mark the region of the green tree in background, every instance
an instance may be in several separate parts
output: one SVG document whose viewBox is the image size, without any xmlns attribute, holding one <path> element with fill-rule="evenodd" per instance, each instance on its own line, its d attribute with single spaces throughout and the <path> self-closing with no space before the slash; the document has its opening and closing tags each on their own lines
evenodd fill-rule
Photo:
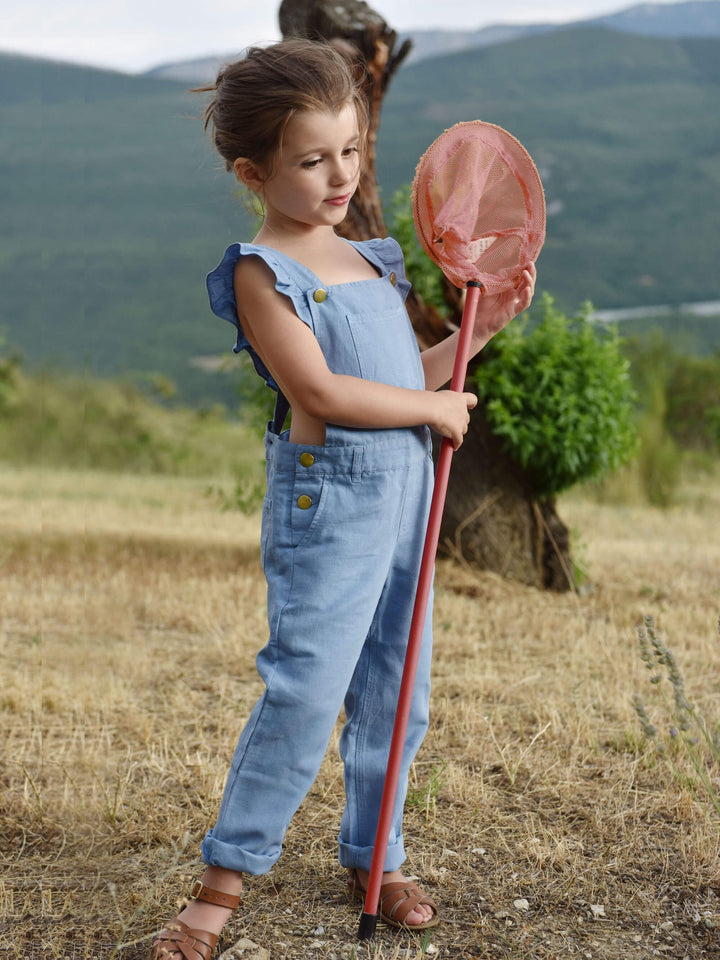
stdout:
<svg viewBox="0 0 720 960">
<path fill-rule="evenodd" d="M 632 459 L 639 448 L 634 413 L 636 396 L 631 384 L 628 361 L 622 353 L 616 330 L 597 326 L 590 321 L 592 307 L 586 303 L 575 316 L 570 318 L 556 308 L 553 298 L 546 292 L 529 315 L 513 322 L 487 345 L 482 363 L 475 370 L 475 381 L 493 432 L 501 438 L 504 449 L 523 466 L 539 498 L 550 497 L 580 482 L 606 474 Z"/>
</svg>

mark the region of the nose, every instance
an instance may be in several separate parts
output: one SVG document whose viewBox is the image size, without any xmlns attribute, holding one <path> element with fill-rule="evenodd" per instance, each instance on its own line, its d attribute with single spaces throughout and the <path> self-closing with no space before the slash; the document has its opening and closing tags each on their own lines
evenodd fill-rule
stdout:
<svg viewBox="0 0 720 960">
<path fill-rule="evenodd" d="M 356 166 L 353 161 L 355 156 L 351 157 L 343 157 L 339 156 L 334 159 L 331 171 L 331 182 L 335 185 L 342 185 L 351 181 L 356 173 Z"/>
</svg>

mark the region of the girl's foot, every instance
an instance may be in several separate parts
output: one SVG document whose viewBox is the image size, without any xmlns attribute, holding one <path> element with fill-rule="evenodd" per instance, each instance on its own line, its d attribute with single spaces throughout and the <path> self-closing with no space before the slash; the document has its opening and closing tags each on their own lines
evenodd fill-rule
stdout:
<svg viewBox="0 0 720 960">
<path fill-rule="evenodd" d="M 198 940 L 212 948 L 224 926 L 232 914 L 233 908 L 203 899 L 191 899 L 174 920 L 167 925 L 153 945 L 152 960 L 186 960 L 184 953 L 178 949 L 173 949 L 172 939 L 168 939 L 165 935 L 168 931 L 173 931 L 173 924 L 181 924 L 195 932 L 204 932 L 212 936 L 204 940 L 198 936 Z M 224 894 L 239 898 L 242 892 L 242 874 L 220 867 L 208 867 L 199 882 L 209 891 L 220 891 Z M 195 948 L 198 957 L 202 957 L 205 952 L 209 958 L 210 951 Z M 196 955 L 190 952 L 191 958 Z"/>
<path fill-rule="evenodd" d="M 419 902 L 402 918 L 402 922 L 394 925 L 406 927 L 421 927 L 434 926 L 438 921 L 437 911 L 429 897 L 422 896 L 426 902 Z M 409 880 L 399 871 L 383 872 L 380 899 L 384 899 L 382 891 L 388 884 L 400 884 L 407 883 L 410 888 L 415 887 L 414 882 Z M 351 882 L 354 876 L 364 893 L 367 889 L 370 874 L 365 870 L 356 869 L 350 871 Z M 392 918 L 388 918 L 381 909 L 381 914 L 387 922 L 392 922 Z M 382 908 L 382 903 L 378 906 Z"/>
</svg>

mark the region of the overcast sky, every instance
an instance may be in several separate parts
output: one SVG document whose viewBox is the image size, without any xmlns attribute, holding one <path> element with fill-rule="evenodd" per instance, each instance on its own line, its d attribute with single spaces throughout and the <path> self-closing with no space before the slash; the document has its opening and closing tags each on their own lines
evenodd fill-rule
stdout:
<svg viewBox="0 0 720 960">
<path fill-rule="evenodd" d="M 162 63 L 240 51 L 251 43 L 278 40 L 277 14 L 279 0 L 93 0 L 6 0 L 0 13 L 0 49 L 137 73 Z M 505 0 L 501 3 L 478 0 L 371 0 L 370 5 L 398 32 L 420 28 L 471 29 L 503 22 L 566 22 L 612 12 L 634 5 L 635 0 L 534 0 Z"/>
</svg>

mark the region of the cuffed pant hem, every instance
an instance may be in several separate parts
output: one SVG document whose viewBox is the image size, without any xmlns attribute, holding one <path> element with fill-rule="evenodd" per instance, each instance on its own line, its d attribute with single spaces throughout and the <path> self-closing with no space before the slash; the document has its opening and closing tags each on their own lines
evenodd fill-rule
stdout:
<svg viewBox="0 0 720 960">
<path fill-rule="evenodd" d="M 251 875 L 262 875 L 268 873 L 279 858 L 279 853 L 275 856 L 259 856 L 244 850 L 236 845 L 217 840 L 209 830 L 201 845 L 201 854 L 204 863 L 209 866 L 216 866 Z"/>
<path fill-rule="evenodd" d="M 348 844 L 339 839 L 339 860 L 342 867 L 353 868 L 370 872 L 373 853 L 373 846 L 362 847 Z M 397 871 L 405 861 L 406 857 L 402 836 L 388 844 L 383 872 Z"/>
</svg>

